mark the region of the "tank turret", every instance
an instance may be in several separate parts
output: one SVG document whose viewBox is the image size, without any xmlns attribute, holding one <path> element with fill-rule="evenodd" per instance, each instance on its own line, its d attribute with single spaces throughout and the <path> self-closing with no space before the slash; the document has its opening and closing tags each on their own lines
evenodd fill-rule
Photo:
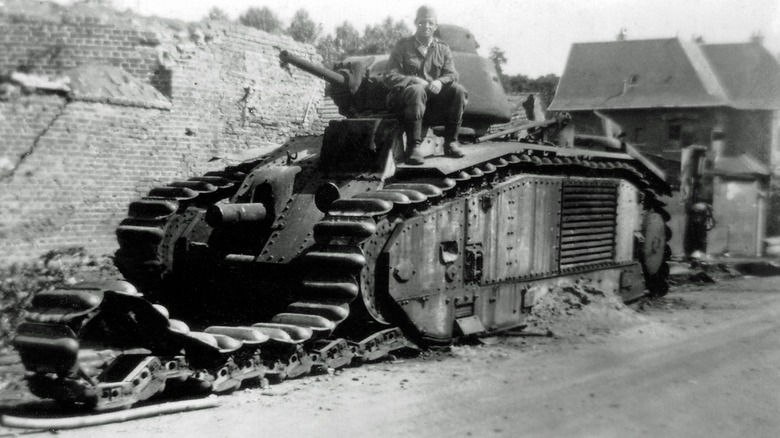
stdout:
<svg viewBox="0 0 780 438">
<path fill-rule="evenodd" d="M 492 63 L 477 53 L 478 44 L 471 33 L 463 27 L 441 24 L 437 32 L 437 37 L 449 45 L 452 51 L 454 64 L 460 75 L 459 82 L 463 84 L 469 93 L 469 101 L 463 117 L 463 127 L 478 136 L 484 134 L 490 125 L 509 122 L 511 114 L 509 105 L 499 78 Z M 386 97 L 388 91 L 383 84 L 384 75 L 389 55 L 352 56 L 337 63 L 332 70 L 298 57 L 284 50 L 280 55 L 283 63 L 289 63 L 328 82 L 328 92 L 338 107 L 341 114 L 347 117 L 387 116 Z"/>
</svg>

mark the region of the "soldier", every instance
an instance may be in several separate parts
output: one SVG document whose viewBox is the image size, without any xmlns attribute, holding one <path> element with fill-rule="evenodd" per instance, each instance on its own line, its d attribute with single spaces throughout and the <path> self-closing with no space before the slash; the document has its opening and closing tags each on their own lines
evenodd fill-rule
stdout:
<svg viewBox="0 0 780 438">
<path fill-rule="evenodd" d="M 397 111 L 401 115 L 407 137 L 407 164 L 420 165 L 424 163 L 421 147 L 423 117 L 428 124 L 444 124 L 444 150 L 446 156 L 456 158 L 464 157 L 457 140 L 468 95 L 466 90 L 461 84 L 457 83 L 459 76 L 454 66 L 450 47 L 432 36 L 438 27 L 436 13 L 431 7 L 421 6 L 417 11 L 415 20 L 416 30 L 415 34 L 398 42 L 390 56 L 385 77 L 385 84 L 390 90 L 388 97 L 388 104 L 393 111 Z"/>
</svg>

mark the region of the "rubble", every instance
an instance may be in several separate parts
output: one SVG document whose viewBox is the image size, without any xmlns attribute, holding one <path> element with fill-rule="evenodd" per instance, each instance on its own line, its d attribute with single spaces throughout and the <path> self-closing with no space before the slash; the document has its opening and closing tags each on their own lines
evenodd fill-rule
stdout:
<svg viewBox="0 0 780 438">
<path fill-rule="evenodd" d="M 637 314 L 623 303 L 620 298 L 611 292 L 600 290 L 586 285 L 574 283 L 555 287 L 536 301 L 530 315 L 526 320 L 527 327 L 523 330 L 533 333 L 542 333 L 551 334 L 557 337 L 565 337 L 607 334 L 623 328 L 644 322 L 644 317 Z"/>
</svg>

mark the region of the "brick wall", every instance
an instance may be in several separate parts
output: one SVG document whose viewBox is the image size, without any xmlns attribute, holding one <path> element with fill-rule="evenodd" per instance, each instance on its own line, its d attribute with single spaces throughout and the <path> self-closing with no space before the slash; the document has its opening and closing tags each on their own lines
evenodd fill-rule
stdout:
<svg viewBox="0 0 780 438">
<path fill-rule="evenodd" d="M 0 73 L 18 71 L 44 76 L 66 75 L 73 66 L 108 64 L 125 70 L 143 86 L 156 88 L 170 100 L 170 110 L 144 102 L 142 94 L 116 105 L 110 95 L 96 101 L 79 100 L 78 95 L 26 89 L 10 84 L 13 92 L 0 94 L 0 223 L 0 264 L 32 258 L 50 249 L 82 245 L 95 254 L 112 253 L 116 248 L 114 229 L 125 213 L 129 201 L 146 193 L 151 187 L 223 167 L 224 160 L 212 161 L 214 157 L 268 150 L 296 135 L 319 134 L 322 128 L 317 110 L 323 99 L 323 82 L 293 68 L 283 70 L 278 59 L 278 51 L 285 49 L 318 62 L 313 47 L 300 45 L 287 37 L 274 36 L 242 26 L 169 23 L 121 14 L 79 16 L 63 9 L 60 16 L 29 16 L 0 8 Z"/>
<path fill-rule="evenodd" d="M 128 23 L 119 20 L 101 19 L 100 17 L 66 14 L 56 16 L 26 15 L 21 12 L 0 14 L 0 26 L 4 30 L 0 35 L 0 71 L 14 70 L 45 75 L 56 75 L 67 69 L 89 62 L 98 62 L 110 64 L 124 69 L 140 78 L 149 78 L 158 67 L 156 49 L 160 42 L 155 32 L 141 28 L 133 27 Z"/>
</svg>

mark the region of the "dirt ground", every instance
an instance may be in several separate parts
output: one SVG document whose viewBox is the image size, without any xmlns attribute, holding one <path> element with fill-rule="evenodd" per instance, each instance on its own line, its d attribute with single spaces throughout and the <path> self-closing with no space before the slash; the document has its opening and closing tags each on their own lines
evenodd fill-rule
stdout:
<svg viewBox="0 0 780 438">
<path fill-rule="evenodd" d="M 251 388 L 218 398 L 220 406 L 216 408 L 90 428 L 58 431 L 60 437 L 190 436 L 195 437 L 262 436 L 350 437 L 355 436 L 462 437 L 596 437 L 661 436 L 690 437 L 777 436 L 780 422 L 780 277 L 743 277 L 709 284 L 678 286 L 664 299 L 642 302 L 626 307 L 616 299 L 579 287 L 559 291 L 537 307 L 530 326 L 538 336 L 510 336 L 487 339 L 485 345 L 464 345 L 407 358 L 337 371 L 335 375 L 310 376 L 265 388 Z M 39 413 L 49 405 L 36 401 L 21 403 L 14 387 L 0 389 L 0 405 L 17 412 Z M 53 432 L 0 428 L 0 437 L 27 434 L 49 435 Z"/>
</svg>

